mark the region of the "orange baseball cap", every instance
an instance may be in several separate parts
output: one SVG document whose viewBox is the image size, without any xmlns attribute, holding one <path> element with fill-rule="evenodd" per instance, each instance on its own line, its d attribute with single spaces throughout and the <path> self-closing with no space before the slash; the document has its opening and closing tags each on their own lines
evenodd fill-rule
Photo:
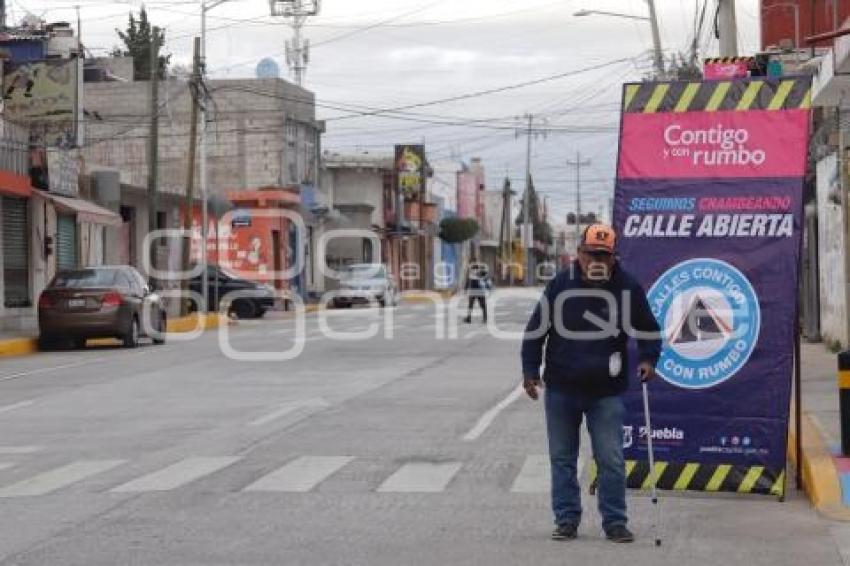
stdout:
<svg viewBox="0 0 850 566">
<path fill-rule="evenodd" d="M 592 224 L 586 228 L 581 244 L 582 248 L 587 251 L 602 251 L 614 254 L 616 243 L 616 231 L 611 227 L 604 224 Z"/>
</svg>

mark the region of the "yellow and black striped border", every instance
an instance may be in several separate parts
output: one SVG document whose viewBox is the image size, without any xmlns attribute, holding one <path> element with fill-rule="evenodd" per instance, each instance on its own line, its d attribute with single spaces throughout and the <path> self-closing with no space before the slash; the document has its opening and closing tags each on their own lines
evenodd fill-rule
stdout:
<svg viewBox="0 0 850 566">
<path fill-rule="evenodd" d="M 807 109 L 811 107 L 811 91 L 812 85 L 810 76 L 784 79 L 779 78 L 752 79 L 728 81 L 631 83 L 624 85 L 623 108 L 625 113 L 666 113 L 767 110 Z"/>
<path fill-rule="evenodd" d="M 730 64 L 744 62 L 749 64 L 755 61 L 755 57 L 748 56 L 750 57 L 726 57 L 706 58 L 703 60 L 705 64 Z"/>
<path fill-rule="evenodd" d="M 769 495 L 780 497 L 784 496 L 785 488 L 785 470 L 776 471 L 760 466 L 739 466 L 723 464 L 711 464 L 668 462 L 655 462 L 654 475 L 656 479 L 656 487 L 663 490 L 742 493 Z M 653 479 L 649 472 L 649 465 L 647 461 L 626 460 L 627 488 L 649 490 Z M 592 460 L 589 471 L 593 488 L 597 481 L 597 466 Z"/>
</svg>

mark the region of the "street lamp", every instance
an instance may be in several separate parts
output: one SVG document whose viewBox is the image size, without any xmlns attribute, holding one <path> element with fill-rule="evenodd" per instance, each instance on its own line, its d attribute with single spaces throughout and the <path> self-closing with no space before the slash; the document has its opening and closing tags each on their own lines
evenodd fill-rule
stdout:
<svg viewBox="0 0 850 566">
<path fill-rule="evenodd" d="M 795 33 L 795 51 L 797 62 L 800 63 L 800 8 L 798 3 L 786 2 L 778 2 L 780 3 L 775 3 L 768 6 L 763 6 L 762 11 L 763 14 L 774 8 L 792 8 L 794 11 Z"/>
<path fill-rule="evenodd" d="M 574 13 L 574 17 L 583 17 L 593 15 L 598 15 L 628 19 L 649 22 L 651 27 L 652 32 L 654 56 L 654 65 L 658 78 L 664 79 L 666 75 L 664 67 L 663 54 L 657 18 L 655 9 L 654 0 L 647 0 L 649 15 L 648 17 L 634 15 L 600 10 L 591 10 L 583 9 Z"/>
</svg>

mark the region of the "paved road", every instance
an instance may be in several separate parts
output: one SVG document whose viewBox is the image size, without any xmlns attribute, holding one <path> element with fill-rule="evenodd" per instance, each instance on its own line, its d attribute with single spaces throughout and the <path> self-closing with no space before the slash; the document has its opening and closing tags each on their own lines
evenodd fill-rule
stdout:
<svg viewBox="0 0 850 566">
<path fill-rule="evenodd" d="M 618 546 L 602 541 L 592 498 L 577 542 L 558 543 L 548 540 L 550 530 L 542 407 L 517 394 L 517 341 L 494 339 L 478 325 L 461 325 L 456 339 L 436 339 L 435 324 L 441 317 L 425 304 L 393 308 L 394 338 L 385 338 L 386 323 L 379 311 L 363 309 L 327 312 L 327 324 L 337 331 L 354 332 L 377 324 L 378 335 L 365 341 L 340 341 L 323 336 L 320 315 L 309 315 L 302 335 L 290 319 L 256 321 L 231 329 L 231 346 L 241 351 L 304 350 L 290 361 L 237 361 L 223 355 L 216 332 L 188 341 L 130 351 L 104 348 L 4 360 L 0 366 L 0 565 L 139 565 L 510 564 L 745 564 L 749 565 L 841 564 L 847 532 L 819 518 L 799 495 L 782 504 L 762 498 L 665 497 L 662 502 L 664 547 L 653 547 L 648 499 L 630 494 L 631 522 L 640 540 L 632 546 Z M 526 315 L 529 301 L 516 300 L 499 309 L 500 327 L 516 331 Z"/>
</svg>

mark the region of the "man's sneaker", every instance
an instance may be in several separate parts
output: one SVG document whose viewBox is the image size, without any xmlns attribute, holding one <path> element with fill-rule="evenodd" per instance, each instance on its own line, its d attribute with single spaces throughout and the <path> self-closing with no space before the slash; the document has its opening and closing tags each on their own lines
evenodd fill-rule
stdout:
<svg viewBox="0 0 850 566">
<path fill-rule="evenodd" d="M 552 534 L 552 539 L 561 541 L 566 540 L 572 540 L 577 538 L 577 525 L 569 523 L 565 523 L 567 524 L 560 525 L 556 527 Z"/>
<path fill-rule="evenodd" d="M 635 539 L 633 534 L 627 529 L 625 525 L 615 525 L 605 529 L 606 538 L 612 542 L 623 543 L 629 543 L 634 542 Z"/>
</svg>

